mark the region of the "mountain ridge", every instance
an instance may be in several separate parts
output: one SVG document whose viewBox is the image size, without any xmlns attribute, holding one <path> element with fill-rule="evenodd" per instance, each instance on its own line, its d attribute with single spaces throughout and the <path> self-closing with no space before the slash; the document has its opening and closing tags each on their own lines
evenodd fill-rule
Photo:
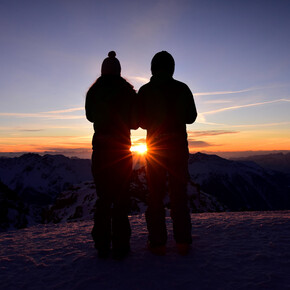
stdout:
<svg viewBox="0 0 290 290">
<path fill-rule="evenodd" d="M 62 155 L 50 155 L 26 154 L 19 157 L 9 158 L 0 158 L 0 181 L 18 196 L 23 205 L 23 209 L 19 209 L 19 205 L 12 205 L 15 201 L 11 200 L 7 203 L 8 199 L 7 195 L 2 195 L 2 209 L 7 212 L 7 204 L 12 208 L 19 210 L 19 216 L 22 211 L 28 210 L 26 217 L 29 225 L 44 222 L 59 222 L 67 220 L 88 219 L 92 217 L 94 203 L 97 198 L 91 172 L 91 162 L 87 159 L 68 158 Z M 266 169 L 252 161 L 239 161 L 225 159 L 216 155 L 210 155 L 198 152 L 189 156 L 189 170 L 190 180 L 188 186 L 189 201 L 192 212 L 234 211 L 255 210 L 277 210 L 290 209 L 289 176 L 282 172 Z M 132 195 L 131 204 L 131 214 L 144 212 L 146 205 L 146 196 L 148 192 L 145 169 L 143 162 L 137 164 L 133 172 L 130 190 Z M 167 196 L 165 203 L 169 209 L 170 203 Z"/>
<path fill-rule="evenodd" d="M 252 161 L 267 169 L 280 171 L 285 173 L 290 174 L 290 153 L 272 153 L 270 154 L 264 154 L 245 157 L 235 158 L 231 158 L 231 160 L 240 161 Z"/>
</svg>

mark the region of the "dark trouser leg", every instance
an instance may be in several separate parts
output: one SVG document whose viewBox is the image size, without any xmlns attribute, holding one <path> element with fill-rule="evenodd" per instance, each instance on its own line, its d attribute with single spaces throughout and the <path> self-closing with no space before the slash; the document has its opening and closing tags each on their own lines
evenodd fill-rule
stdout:
<svg viewBox="0 0 290 290">
<path fill-rule="evenodd" d="M 112 245 L 115 252 L 125 251 L 130 249 L 130 245 L 131 229 L 128 217 L 129 208 L 130 200 L 129 190 L 131 173 L 132 173 L 132 159 L 131 154 L 123 158 L 119 163 L 115 171 L 115 175 L 117 176 L 115 180 L 116 184 L 115 189 L 115 193 L 113 202 L 112 217 Z"/>
<path fill-rule="evenodd" d="M 129 251 L 130 247 L 130 242 L 131 230 L 127 210 L 119 207 L 114 207 L 112 213 L 112 243 L 113 251 L 117 252 L 128 251 Z"/>
<path fill-rule="evenodd" d="M 128 216 L 129 202 L 129 187 L 130 177 L 132 170 L 132 159 L 129 151 L 126 155 L 122 153 L 124 152 L 100 150 L 101 151 L 94 151 L 92 158 L 92 169 L 98 197 L 96 204 L 94 224 L 92 235 L 97 249 L 101 250 L 105 250 L 111 246 L 111 240 L 113 248 L 117 249 L 126 248 L 128 250 L 131 232 Z"/>
<path fill-rule="evenodd" d="M 108 187 L 112 184 L 109 177 L 109 167 L 108 152 L 99 152 L 102 150 L 98 150 L 93 152 L 92 157 L 92 171 L 96 188 L 98 198 L 95 205 L 94 221 L 94 225 L 92 231 L 92 236 L 95 243 L 95 247 L 100 253 L 109 251 L 111 247 L 111 216 L 112 194 L 112 189 Z"/>
<path fill-rule="evenodd" d="M 105 151 L 102 155 L 100 151 L 93 151 L 92 158 L 92 171 L 96 187 L 98 198 L 96 202 L 95 208 L 94 219 L 94 226 L 92 232 L 92 236 L 94 240 L 96 248 L 100 251 L 108 251 L 111 246 L 111 216 L 112 194 L 112 188 L 109 186 L 113 183 L 110 182 L 109 173 L 108 157 Z"/>
<path fill-rule="evenodd" d="M 162 246 L 166 244 L 167 238 L 167 233 L 165 219 L 165 211 L 163 201 L 163 199 L 166 193 L 166 171 L 163 165 L 158 163 L 154 160 L 148 156 L 147 163 L 147 175 L 149 191 L 148 198 L 148 207 L 146 213 L 146 218 L 147 226 L 149 234 L 149 242 L 152 247 Z"/>
<path fill-rule="evenodd" d="M 94 217 L 94 226 L 92 230 L 92 236 L 95 243 L 95 248 L 99 250 L 99 251 L 103 251 L 108 252 L 111 246 L 111 203 L 105 198 L 99 198 L 96 203 L 96 207 Z"/>
<path fill-rule="evenodd" d="M 170 162 L 169 177 L 169 186 L 171 210 L 171 216 L 173 223 L 173 229 L 175 241 L 178 243 L 186 243 L 191 244 L 192 240 L 191 233 L 191 220 L 190 213 L 188 205 L 187 188 L 188 176 L 188 168 L 187 159 L 185 160 L 179 160 Z"/>
</svg>

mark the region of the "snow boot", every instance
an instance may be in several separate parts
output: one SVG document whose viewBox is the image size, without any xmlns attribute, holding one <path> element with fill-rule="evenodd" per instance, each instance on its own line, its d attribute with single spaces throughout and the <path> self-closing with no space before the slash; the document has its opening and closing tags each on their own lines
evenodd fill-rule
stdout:
<svg viewBox="0 0 290 290">
<path fill-rule="evenodd" d="M 176 244 L 177 248 L 178 254 L 184 256 L 188 255 L 190 251 L 191 247 L 191 245 L 187 243 L 178 243 Z"/>
<path fill-rule="evenodd" d="M 110 254 L 110 248 L 105 248 L 103 249 L 97 249 L 98 251 L 98 258 L 102 259 L 106 259 L 109 258 Z"/>
<path fill-rule="evenodd" d="M 130 251 L 130 246 L 126 246 L 128 247 L 118 248 L 113 248 L 112 255 L 113 259 L 118 260 L 122 260 L 124 259 L 129 255 Z"/>
<path fill-rule="evenodd" d="M 165 256 L 166 254 L 166 247 L 165 245 L 157 246 L 153 246 L 149 243 L 151 242 L 148 242 L 147 245 L 148 248 L 151 253 L 158 256 Z"/>
</svg>

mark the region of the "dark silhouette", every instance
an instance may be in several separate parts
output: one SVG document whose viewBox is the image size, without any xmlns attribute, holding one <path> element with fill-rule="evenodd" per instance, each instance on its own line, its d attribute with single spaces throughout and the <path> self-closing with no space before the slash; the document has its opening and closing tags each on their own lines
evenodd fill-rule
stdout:
<svg viewBox="0 0 290 290">
<path fill-rule="evenodd" d="M 171 212 L 173 223 L 174 237 L 180 254 L 188 254 L 192 240 L 191 235 L 191 225 L 187 194 L 188 170 L 188 147 L 186 125 L 194 122 L 197 116 L 196 109 L 192 93 L 186 84 L 173 79 L 175 64 L 173 57 L 167 51 L 161 51 L 154 56 L 151 63 L 152 76 L 150 82 L 141 87 L 138 94 L 138 106 L 140 126 L 144 129 L 147 129 L 147 144 L 148 148 L 147 157 L 147 174 L 149 190 L 148 201 L 148 208 L 146 212 L 146 218 L 149 235 L 149 248 L 153 253 L 161 255 L 165 254 L 166 248 L 167 234 L 165 220 L 165 213 L 163 201 L 166 193 L 166 181 L 168 177 Z"/>
<path fill-rule="evenodd" d="M 122 259 L 130 252 L 130 239 L 131 231 L 128 218 L 129 200 L 129 183 L 132 170 L 132 158 L 130 150 L 131 145 L 130 136 L 130 129 L 137 129 L 134 114 L 133 108 L 136 97 L 136 93 L 133 88 L 126 80 L 121 77 L 121 67 L 115 52 L 111 51 L 103 62 L 100 76 L 88 91 L 86 98 L 86 115 L 88 120 L 94 123 L 94 134 L 92 143 L 93 147 L 92 160 L 92 171 L 96 187 L 98 198 L 95 208 L 94 223 L 92 234 L 99 257 L 104 258 L 108 257 L 112 245 L 113 257 L 117 259 Z"/>
</svg>

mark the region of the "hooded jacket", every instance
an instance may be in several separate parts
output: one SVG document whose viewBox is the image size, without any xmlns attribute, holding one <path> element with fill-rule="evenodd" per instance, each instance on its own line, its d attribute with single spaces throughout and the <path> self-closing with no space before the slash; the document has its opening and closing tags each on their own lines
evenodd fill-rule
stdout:
<svg viewBox="0 0 290 290">
<path fill-rule="evenodd" d="M 186 84 L 176 80 L 169 74 L 163 73 L 156 74 L 151 77 L 150 82 L 141 87 L 138 93 L 138 99 L 139 117 L 140 125 L 143 129 L 147 129 L 147 139 L 149 142 L 153 139 L 160 138 L 163 136 L 170 136 L 185 140 L 187 140 L 186 124 L 190 124 L 194 122 L 197 116 L 197 113 L 192 93 Z M 187 146 L 187 141 L 186 142 L 185 146 Z"/>
</svg>

